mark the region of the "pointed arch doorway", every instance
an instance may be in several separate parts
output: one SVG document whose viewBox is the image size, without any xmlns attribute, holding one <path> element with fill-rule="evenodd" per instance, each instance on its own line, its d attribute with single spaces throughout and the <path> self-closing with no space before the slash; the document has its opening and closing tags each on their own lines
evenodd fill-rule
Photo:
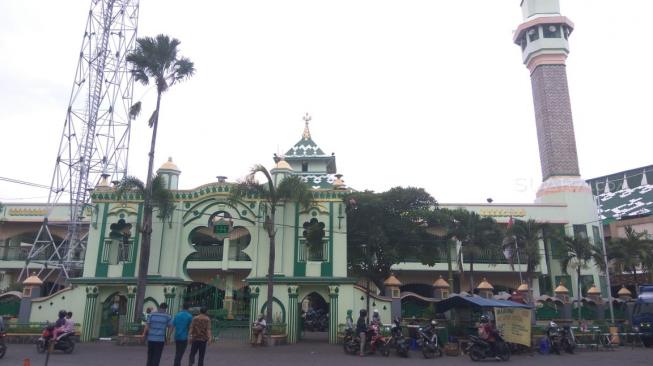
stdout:
<svg viewBox="0 0 653 366">
<path fill-rule="evenodd" d="M 301 336 L 299 337 L 301 341 L 329 342 L 329 304 L 323 296 L 315 291 L 306 295 L 299 303 L 300 312 Z"/>
</svg>

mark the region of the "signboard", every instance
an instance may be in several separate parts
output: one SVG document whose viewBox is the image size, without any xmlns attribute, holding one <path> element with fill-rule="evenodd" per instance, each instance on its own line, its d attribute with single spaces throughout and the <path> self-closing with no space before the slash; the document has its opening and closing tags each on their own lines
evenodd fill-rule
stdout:
<svg viewBox="0 0 653 366">
<path fill-rule="evenodd" d="M 215 237 L 219 240 L 223 240 L 227 237 L 228 237 L 231 230 L 231 221 L 226 220 L 223 218 L 221 218 L 213 222 L 213 232 Z"/>
<path fill-rule="evenodd" d="M 517 308 L 494 308 L 495 315 L 496 327 L 506 342 L 520 344 L 531 347 L 531 309 Z"/>
</svg>

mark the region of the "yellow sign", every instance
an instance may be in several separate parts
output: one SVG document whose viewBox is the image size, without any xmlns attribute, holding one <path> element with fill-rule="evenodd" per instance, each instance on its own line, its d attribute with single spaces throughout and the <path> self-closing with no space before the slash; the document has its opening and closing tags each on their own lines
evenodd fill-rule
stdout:
<svg viewBox="0 0 653 366">
<path fill-rule="evenodd" d="M 508 216 L 521 217 L 526 216 L 526 212 L 525 209 L 507 208 L 508 209 L 494 208 L 490 208 L 486 209 L 479 209 L 479 216 L 500 217 L 510 217 Z"/>
<path fill-rule="evenodd" d="M 501 334 L 504 340 L 511 343 L 521 344 L 530 347 L 531 345 L 531 310 L 522 308 L 494 308 L 495 315 L 496 327 Z"/>
<path fill-rule="evenodd" d="M 47 209 L 27 208 L 10 208 L 9 211 L 9 215 L 12 216 L 45 216 L 47 213 Z"/>
</svg>

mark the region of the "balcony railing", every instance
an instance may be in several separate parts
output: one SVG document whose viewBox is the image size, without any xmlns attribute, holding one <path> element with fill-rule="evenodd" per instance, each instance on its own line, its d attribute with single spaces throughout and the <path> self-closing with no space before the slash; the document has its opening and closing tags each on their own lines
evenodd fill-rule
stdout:
<svg viewBox="0 0 653 366">
<path fill-rule="evenodd" d="M 190 255 L 190 260 L 203 261 L 223 261 L 223 245 L 197 245 L 193 247 L 198 251 Z"/>
</svg>

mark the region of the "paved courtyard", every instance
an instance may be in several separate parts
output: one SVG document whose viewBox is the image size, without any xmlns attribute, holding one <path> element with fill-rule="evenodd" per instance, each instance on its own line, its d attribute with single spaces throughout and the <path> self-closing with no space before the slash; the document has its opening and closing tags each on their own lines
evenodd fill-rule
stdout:
<svg viewBox="0 0 653 366">
<path fill-rule="evenodd" d="M 467 357 L 445 357 L 441 359 L 424 360 L 419 352 L 412 351 L 409 359 L 400 359 L 394 353 L 387 358 L 376 356 L 361 357 L 345 355 L 341 346 L 331 345 L 321 342 L 306 342 L 291 346 L 283 346 L 268 348 L 254 348 L 241 342 L 231 341 L 219 341 L 208 347 L 205 365 L 254 365 L 258 366 L 277 365 L 300 365 L 304 366 L 319 365 L 337 366 L 356 365 L 394 365 L 398 364 L 415 365 L 435 364 L 462 365 L 470 365 L 474 363 Z M 508 364 L 531 365 L 543 365 L 548 364 L 556 366 L 568 365 L 581 366 L 612 365 L 625 364 L 629 366 L 640 365 L 650 365 L 653 358 L 653 349 L 627 348 L 613 351 L 581 351 L 574 355 L 533 355 L 515 355 Z M 49 365 L 54 366 L 121 366 L 145 364 L 145 346 L 117 346 L 111 343 L 87 343 L 79 345 L 71 356 L 58 352 L 51 355 Z M 18 345 L 10 344 L 7 354 L 4 359 L 0 360 L 0 365 L 21 366 L 24 358 L 31 358 L 31 365 L 44 365 L 45 357 L 36 353 L 35 345 Z M 161 362 L 161 366 L 171 366 L 174 354 L 174 345 L 167 345 Z M 182 365 L 187 365 L 187 358 Z"/>
</svg>

